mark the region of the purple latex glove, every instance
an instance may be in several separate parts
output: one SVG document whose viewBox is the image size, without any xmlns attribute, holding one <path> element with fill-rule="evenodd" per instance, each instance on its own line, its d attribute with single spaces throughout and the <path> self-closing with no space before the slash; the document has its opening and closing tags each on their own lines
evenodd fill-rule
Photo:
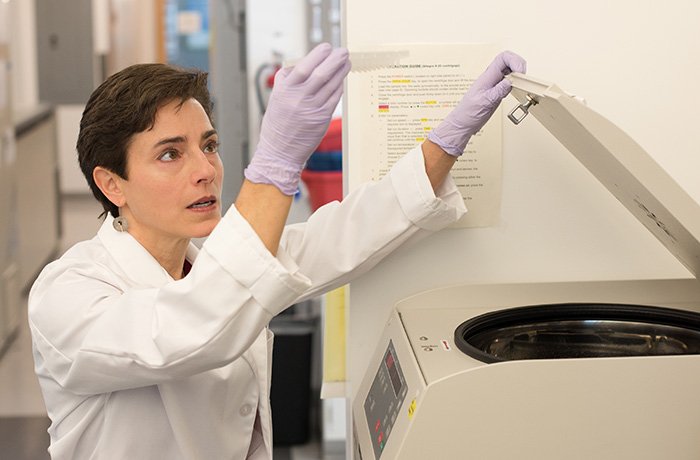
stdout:
<svg viewBox="0 0 700 460">
<path fill-rule="evenodd" d="M 513 71 L 522 73 L 526 72 L 526 60 L 508 50 L 499 54 L 488 67 L 485 71 L 472 85 L 459 103 L 436 128 L 429 133 L 428 139 L 439 146 L 450 155 L 461 156 L 471 136 L 478 132 L 494 113 L 501 100 L 507 96 L 511 89 L 511 82 L 503 77 Z"/>
<path fill-rule="evenodd" d="M 249 181 L 274 185 L 287 195 L 292 195 L 296 192 L 301 172 L 308 158 L 319 144 L 327 130 L 332 115 L 341 97 L 343 88 L 343 80 L 350 70 L 349 52 L 346 48 L 333 49 L 330 44 L 325 43 L 317 46 L 292 68 L 284 68 L 276 75 L 273 89 L 266 112 L 263 118 L 258 146 L 249 166 L 245 169 L 244 174 Z"/>
</svg>

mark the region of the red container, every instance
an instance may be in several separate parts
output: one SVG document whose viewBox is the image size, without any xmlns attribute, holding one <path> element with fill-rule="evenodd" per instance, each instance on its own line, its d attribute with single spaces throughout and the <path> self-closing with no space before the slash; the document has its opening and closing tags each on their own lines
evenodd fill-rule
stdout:
<svg viewBox="0 0 700 460">
<path fill-rule="evenodd" d="M 301 173 L 301 178 L 304 182 L 309 192 L 309 197 L 312 210 L 314 211 L 325 204 L 334 201 L 338 201 L 342 200 L 342 171 L 313 171 L 305 169 Z"/>
<path fill-rule="evenodd" d="M 329 127 L 320 144 L 316 149 L 317 152 L 321 152 L 338 151 L 342 150 L 342 118 L 335 118 L 330 121 Z"/>
</svg>

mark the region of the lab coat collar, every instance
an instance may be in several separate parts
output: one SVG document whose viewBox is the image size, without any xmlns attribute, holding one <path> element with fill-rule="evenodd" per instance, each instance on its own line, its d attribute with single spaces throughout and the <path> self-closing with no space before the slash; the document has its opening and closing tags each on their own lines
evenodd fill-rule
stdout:
<svg viewBox="0 0 700 460">
<path fill-rule="evenodd" d="M 145 248 L 131 235 L 127 232 L 118 232 L 113 225 L 114 218 L 108 214 L 97 235 L 109 253 L 123 271 L 125 277 L 131 280 L 137 285 L 145 287 L 159 287 L 174 280 L 171 276 Z M 198 248 L 190 241 L 185 258 L 193 265 L 198 253 Z"/>
</svg>

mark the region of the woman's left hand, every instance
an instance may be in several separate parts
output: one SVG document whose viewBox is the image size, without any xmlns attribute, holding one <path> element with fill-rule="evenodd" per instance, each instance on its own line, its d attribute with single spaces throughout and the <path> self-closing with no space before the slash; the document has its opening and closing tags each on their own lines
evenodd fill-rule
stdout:
<svg viewBox="0 0 700 460">
<path fill-rule="evenodd" d="M 456 108 L 428 135 L 428 139 L 439 146 L 450 155 L 459 156 L 463 153 L 471 136 L 477 133 L 491 117 L 503 98 L 507 96 L 511 89 L 511 82 L 503 77 L 512 72 L 526 73 L 526 60 L 511 51 L 506 51 L 499 54 L 480 77 L 474 82 Z"/>
</svg>

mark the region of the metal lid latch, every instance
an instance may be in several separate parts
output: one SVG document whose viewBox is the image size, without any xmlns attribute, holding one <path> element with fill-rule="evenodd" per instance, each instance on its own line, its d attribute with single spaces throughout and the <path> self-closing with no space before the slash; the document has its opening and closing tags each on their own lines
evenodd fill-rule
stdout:
<svg viewBox="0 0 700 460">
<path fill-rule="evenodd" d="M 538 103 L 536 100 L 529 95 L 526 95 L 527 101 L 515 107 L 507 117 L 516 125 L 520 123 L 529 113 L 530 108 Z"/>
</svg>

